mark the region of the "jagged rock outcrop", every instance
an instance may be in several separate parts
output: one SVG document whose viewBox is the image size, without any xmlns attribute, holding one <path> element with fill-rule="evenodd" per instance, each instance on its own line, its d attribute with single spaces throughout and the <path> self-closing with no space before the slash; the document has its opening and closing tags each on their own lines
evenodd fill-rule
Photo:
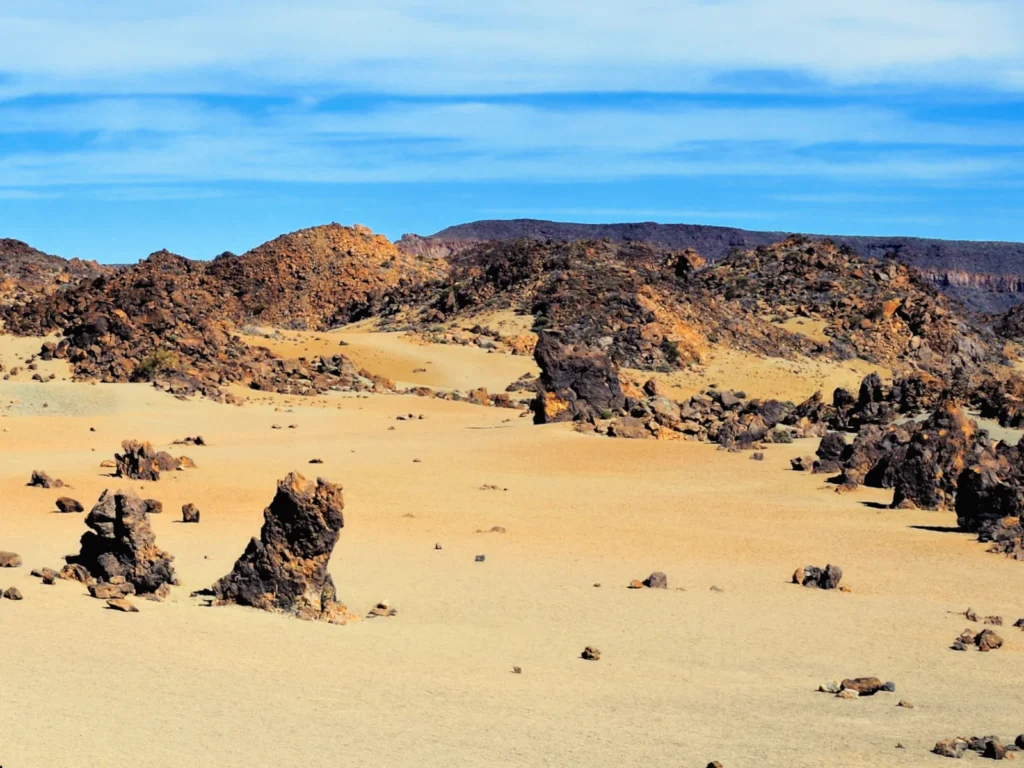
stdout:
<svg viewBox="0 0 1024 768">
<path fill-rule="evenodd" d="M 351 616 L 338 600 L 334 583 L 326 568 L 344 522 L 342 487 L 319 478 L 313 483 L 294 471 L 279 482 L 276 495 L 264 512 L 264 522 L 259 539 L 253 538 L 231 572 L 213 585 L 212 592 L 218 605 L 234 603 L 276 612 L 289 613 L 303 619 L 345 623 Z"/>
<path fill-rule="evenodd" d="M 140 441 L 132 439 L 122 441 L 123 454 L 115 454 L 116 470 L 116 476 L 130 479 L 155 481 L 159 480 L 161 468 L 158 461 L 156 452 L 148 441 Z"/>
<path fill-rule="evenodd" d="M 65 558 L 69 565 L 82 567 L 101 584 L 123 580 L 141 594 L 165 595 L 170 586 L 178 583 L 172 563 L 173 557 L 158 547 L 146 513 L 147 504 L 129 489 L 112 492 L 106 489 L 84 521 L 90 529 L 81 538 L 80 553 Z"/>
<path fill-rule="evenodd" d="M 956 498 L 958 482 L 963 471 L 991 446 L 987 434 L 965 415 L 961 407 L 953 400 L 944 400 L 926 420 L 885 427 L 870 425 L 861 430 L 854 441 L 842 449 L 840 460 L 842 467 L 840 482 L 849 487 L 860 485 L 894 489 L 893 506 L 911 505 L 927 509 L 952 508 Z M 830 444 L 830 453 L 838 452 L 838 444 L 834 450 Z"/>
<path fill-rule="evenodd" d="M 607 355 L 595 348 L 577 344 L 566 343 L 559 333 L 545 331 L 540 334 L 534 356 L 541 370 L 536 398 L 533 403 L 534 421 L 540 424 L 564 421 L 610 418 L 614 414 L 621 412 L 625 403 L 617 368 Z"/>
</svg>

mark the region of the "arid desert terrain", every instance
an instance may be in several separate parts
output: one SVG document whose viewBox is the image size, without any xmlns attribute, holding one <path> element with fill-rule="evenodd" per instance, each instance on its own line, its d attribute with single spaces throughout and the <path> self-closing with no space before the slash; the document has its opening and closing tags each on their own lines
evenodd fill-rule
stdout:
<svg viewBox="0 0 1024 768">
<path fill-rule="evenodd" d="M 707 297 L 712 317 L 685 314 L 639 290 L 639 304 L 653 308 L 641 338 L 606 316 L 611 363 L 578 332 L 572 345 L 552 340 L 519 310 L 459 300 L 472 316 L 449 324 L 393 327 L 370 318 L 301 330 L 254 320 L 229 337 L 203 319 L 183 318 L 192 272 L 155 291 L 151 271 L 12 301 L 0 345 L 1 550 L 20 555 L 20 567 L 0 568 L 0 591 L 15 587 L 23 600 L 0 599 L 0 763 L 4 766 L 666 766 L 912 766 L 945 764 L 931 749 L 943 738 L 998 735 L 1008 747 L 1024 728 L 1024 629 L 1024 563 L 989 550 L 948 482 L 954 468 L 999 473 L 971 489 L 978 498 L 1017 486 L 1012 362 L 974 355 L 985 376 L 953 406 L 945 363 L 999 343 L 971 324 L 945 325 L 946 301 L 892 268 L 903 307 L 930 301 L 929 323 L 856 309 L 865 318 L 848 337 L 862 355 L 827 353 L 842 308 L 818 306 L 763 319 L 793 294 L 752 309 L 730 301 Z M 328 565 L 347 622 L 311 621 L 210 597 L 260 528 L 279 481 L 292 471 L 344 487 L 344 523 Z M 154 600 L 128 595 L 135 612 L 116 611 L 78 580 L 31 575 L 78 552 L 87 514 L 58 512 L 57 499 L 74 498 L 88 514 L 106 488 L 162 501 L 163 512 L 144 515 L 178 578 Z M 154 480 L 134 479 L 112 460 L 128 439 L 192 460 Z M 792 582 L 805 566 L 841 566 L 841 589 L 808 588 Z M 1003 645 L 989 652 L 951 650 L 964 628 L 998 631 Z M 841 681 L 863 677 L 895 683 L 895 690 L 850 698 L 834 695 Z M 921 334 L 956 339 L 942 357 L 919 354 Z M 646 341 L 673 310 L 678 321 L 671 344 Z M 978 438 L 972 419 L 991 401 L 988 425 L 999 445 Z M 544 316 L 581 299 L 555 286 Z M 659 572 L 667 577 L 666 589 L 629 586 Z M 49 488 L 28 484 L 36 470 L 63 484 Z M 202 512 L 198 525 L 181 521 L 186 503 Z M 204 333 L 204 347 L 184 334 L 190 323 Z M 834 460 L 827 444 L 847 429 Z M 125 582 L 98 575 L 101 587 Z"/>
</svg>

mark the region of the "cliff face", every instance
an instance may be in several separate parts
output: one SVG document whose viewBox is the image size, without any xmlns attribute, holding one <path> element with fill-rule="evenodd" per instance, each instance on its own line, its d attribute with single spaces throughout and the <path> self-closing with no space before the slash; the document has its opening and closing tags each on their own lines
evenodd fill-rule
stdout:
<svg viewBox="0 0 1024 768">
<path fill-rule="evenodd" d="M 899 237 L 829 236 L 836 246 L 845 246 L 861 257 L 882 259 L 889 257 L 919 268 L 924 276 L 947 294 L 957 298 L 976 311 L 1002 311 L 1024 300 L 1024 243 L 952 241 Z M 701 225 L 642 223 L 605 224 L 582 224 L 519 219 L 500 221 L 480 221 L 450 227 L 427 238 L 406 235 L 398 244 L 400 249 L 446 256 L 480 241 L 525 238 L 563 242 L 580 239 L 608 239 L 614 242 L 641 242 L 678 250 L 693 248 L 709 261 L 719 261 L 735 250 L 750 250 L 782 241 L 789 233 L 754 231 Z"/>
</svg>

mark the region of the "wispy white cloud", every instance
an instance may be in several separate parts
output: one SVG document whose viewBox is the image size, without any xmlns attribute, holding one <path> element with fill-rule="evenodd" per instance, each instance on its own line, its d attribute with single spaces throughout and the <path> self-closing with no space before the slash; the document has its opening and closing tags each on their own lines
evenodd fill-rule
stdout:
<svg viewBox="0 0 1024 768">
<path fill-rule="evenodd" d="M 462 0 L 381 0 L 374 4 L 320 0 L 205 0 L 81 3 L 64 0 L 6 0 L 0 8 L 0 72 L 7 72 L 6 93 L 76 92 L 261 93 L 304 85 L 311 93 L 356 90 L 393 93 L 462 94 L 639 90 L 674 91 L 722 87 L 722 78 L 741 71 L 780 71 L 841 86 L 887 83 L 963 83 L 995 88 L 1019 88 L 1024 67 L 1024 8 L 1018 0 L 862 0 L 855 3 L 814 0 L 530 0 L 501 4 Z"/>
</svg>

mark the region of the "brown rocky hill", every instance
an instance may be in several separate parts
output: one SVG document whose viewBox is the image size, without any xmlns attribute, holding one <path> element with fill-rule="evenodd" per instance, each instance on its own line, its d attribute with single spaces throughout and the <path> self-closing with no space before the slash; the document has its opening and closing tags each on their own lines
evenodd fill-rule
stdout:
<svg viewBox="0 0 1024 768">
<path fill-rule="evenodd" d="M 23 306 L 11 306 L 0 309 L 8 331 L 24 335 L 62 334 L 60 342 L 43 344 L 41 357 L 68 359 L 78 377 L 109 382 L 152 381 L 165 390 L 183 396 L 198 393 L 219 399 L 229 399 L 223 387 L 234 384 L 288 393 L 309 394 L 331 388 L 372 389 L 375 382 L 359 375 L 352 363 L 340 355 L 328 360 L 317 358 L 309 362 L 287 363 L 263 348 L 247 346 L 237 335 L 233 319 L 244 314 L 219 277 L 209 273 L 206 263 L 192 261 L 163 250 L 134 265 L 107 276 L 83 281 L 62 292 L 38 295 Z"/>
<path fill-rule="evenodd" d="M 720 344 L 772 357 L 807 355 L 841 360 L 858 357 L 887 366 L 945 374 L 974 367 L 994 356 L 991 336 L 913 269 L 893 259 L 867 259 L 833 243 L 795 236 L 773 245 L 734 253 L 707 267 L 693 251 L 677 252 L 647 244 L 604 241 L 498 241 L 471 245 L 449 256 L 450 270 L 443 280 L 422 284 L 401 300 L 413 309 L 405 313 L 404 322 L 419 329 L 493 309 L 508 308 L 534 316 L 534 329 L 557 329 L 567 343 L 592 345 L 605 351 L 619 365 L 649 370 L 670 369 L 701 359 L 711 344 Z M 783 322 L 796 317 L 817 321 L 825 338 L 816 340 L 784 330 Z"/>
<path fill-rule="evenodd" d="M 221 282 L 234 303 L 228 308 L 237 320 L 298 329 L 320 330 L 354 321 L 383 311 L 390 297 L 401 294 L 406 287 L 440 274 L 442 262 L 403 253 L 384 237 L 360 226 L 352 228 L 329 224 L 283 235 L 240 256 L 225 254 L 215 259 L 207 269 L 208 276 Z"/>
<path fill-rule="evenodd" d="M 0 239 L 0 303 L 23 303 L 36 293 L 59 291 L 80 280 L 93 278 L 112 272 L 111 268 L 77 259 L 66 260 L 60 257 L 42 252 L 21 241 L 12 239 Z"/>
<path fill-rule="evenodd" d="M 734 250 L 747 250 L 776 243 L 786 238 L 790 233 L 755 231 L 702 225 L 642 223 L 597 224 L 565 223 L 527 219 L 478 221 L 450 227 L 428 237 L 407 234 L 397 245 L 410 253 L 442 255 L 481 241 L 508 240 L 524 238 L 561 241 L 608 239 L 617 242 L 641 242 L 676 250 L 695 249 L 709 261 L 718 261 Z M 863 257 L 882 258 L 891 255 L 903 262 L 922 269 L 935 284 L 973 309 L 981 311 L 1001 311 L 1024 300 L 1024 287 L 1019 279 L 1024 277 L 1024 243 L 959 241 L 903 237 L 882 237 L 829 235 L 829 239 Z M 809 235 L 818 239 L 824 235 Z"/>
</svg>

